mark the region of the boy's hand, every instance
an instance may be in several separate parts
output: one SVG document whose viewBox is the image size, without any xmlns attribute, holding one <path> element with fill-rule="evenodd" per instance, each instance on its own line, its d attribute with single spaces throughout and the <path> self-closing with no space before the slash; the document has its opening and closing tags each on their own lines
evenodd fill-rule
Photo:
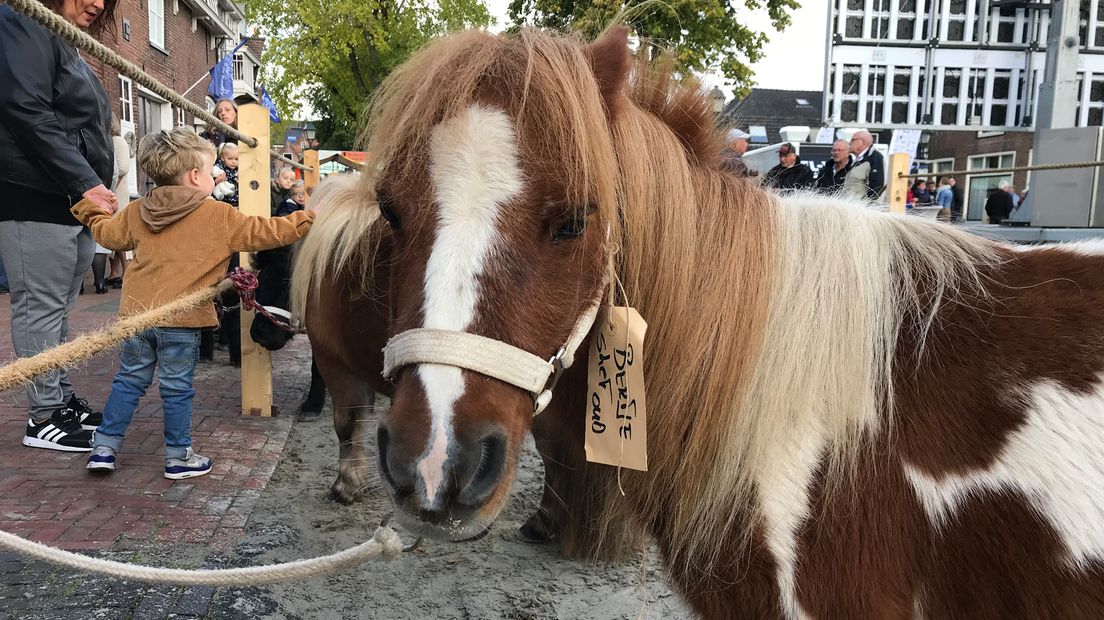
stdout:
<svg viewBox="0 0 1104 620">
<path fill-rule="evenodd" d="M 109 214 L 115 214 L 117 200 L 115 194 L 108 189 L 102 184 L 101 184 L 83 193 L 83 198 L 88 200 L 101 209 L 105 210 Z"/>
</svg>

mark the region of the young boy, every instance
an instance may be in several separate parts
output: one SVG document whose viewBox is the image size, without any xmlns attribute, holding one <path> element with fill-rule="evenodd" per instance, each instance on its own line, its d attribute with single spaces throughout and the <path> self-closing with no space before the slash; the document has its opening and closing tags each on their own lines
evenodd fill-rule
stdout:
<svg viewBox="0 0 1104 620">
<path fill-rule="evenodd" d="M 229 205 L 209 198 L 214 184 L 211 172 L 215 157 L 214 147 L 188 129 L 180 128 L 144 136 L 138 150 L 138 164 L 157 185 L 144 199 L 136 200 L 114 217 L 85 199 L 72 208 L 74 215 L 91 229 L 97 242 L 113 250 L 134 250 L 135 257 L 123 285 L 120 316 L 132 315 L 218 283 L 223 278 L 232 252 L 270 249 L 287 245 L 303 237 L 313 220 L 313 212 L 299 211 L 286 218 L 248 217 Z M 193 452 L 190 431 L 194 391 L 192 383 L 199 352 L 200 328 L 217 325 L 213 304 L 205 304 L 167 324 L 150 329 L 123 343 L 119 370 L 104 408 L 103 421 L 94 434 L 93 451 L 86 466 L 91 471 L 112 472 L 134 411 L 153 380 L 156 365 L 164 410 L 165 478 L 180 479 L 204 475 L 211 470 L 212 460 Z"/>
<path fill-rule="evenodd" d="M 300 180 L 295 182 L 289 193 L 289 198 L 283 201 L 277 208 L 274 215 L 279 216 L 286 216 L 291 213 L 305 208 L 307 197 L 304 182 Z"/>
</svg>

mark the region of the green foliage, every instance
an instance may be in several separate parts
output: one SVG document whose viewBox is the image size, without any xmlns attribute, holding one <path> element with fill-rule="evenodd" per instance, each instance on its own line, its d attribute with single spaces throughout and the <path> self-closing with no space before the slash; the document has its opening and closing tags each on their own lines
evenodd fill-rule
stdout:
<svg viewBox="0 0 1104 620">
<path fill-rule="evenodd" d="M 462 28 L 488 26 L 492 18 L 481 0 L 244 0 L 250 19 L 268 36 L 264 57 L 264 82 L 284 118 L 299 117 L 298 101 L 306 100 L 321 117 L 316 122 L 321 148 L 351 148 L 353 144 L 361 113 L 371 94 L 388 74 L 429 38 Z"/>
<path fill-rule="evenodd" d="M 630 26 L 651 54 L 661 47 L 672 50 L 681 67 L 697 71 L 720 70 L 736 89 L 738 95 L 745 93 L 753 84 L 751 65 L 760 59 L 762 46 L 768 39 L 767 34 L 755 31 L 743 24 L 751 14 L 765 10 L 775 30 L 780 31 L 790 24 L 790 11 L 799 7 L 799 0 L 510 0 L 509 15 L 515 24 L 532 24 L 543 27 L 578 31 L 587 39 L 595 38 L 612 20 L 620 19 Z"/>
</svg>

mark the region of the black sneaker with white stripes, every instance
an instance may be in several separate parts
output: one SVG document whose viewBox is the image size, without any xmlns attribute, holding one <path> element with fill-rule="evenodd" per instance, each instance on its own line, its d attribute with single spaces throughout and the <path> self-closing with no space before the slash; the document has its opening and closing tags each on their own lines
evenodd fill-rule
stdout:
<svg viewBox="0 0 1104 620">
<path fill-rule="evenodd" d="M 88 430 L 95 430 L 102 422 L 102 412 L 93 411 L 87 402 L 84 398 L 79 398 L 74 394 L 70 398 L 66 406 L 77 414 L 77 418 L 83 429 Z"/>
<path fill-rule="evenodd" d="M 93 431 L 82 429 L 77 413 L 68 407 L 62 407 L 52 413 L 51 418 L 40 423 L 29 420 L 26 432 L 22 442 L 24 446 L 71 452 L 88 452 L 92 450 Z"/>
</svg>

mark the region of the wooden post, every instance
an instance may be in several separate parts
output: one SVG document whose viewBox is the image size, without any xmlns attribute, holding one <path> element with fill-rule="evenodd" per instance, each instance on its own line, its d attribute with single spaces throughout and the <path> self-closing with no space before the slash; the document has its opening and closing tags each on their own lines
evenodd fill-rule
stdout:
<svg viewBox="0 0 1104 620">
<path fill-rule="evenodd" d="M 269 217 L 271 210 L 270 188 L 271 184 L 269 111 L 259 104 L 245 104 L 238 109 L 238 128 L 243 134 L 256 138 L 257 145 L 254 149 L 243 143 L 239 144 L 239 209 L 245 215 Z M 246 416 L 272 416 L 272 400 L 271 361 L 269 351 L 257 345 L 250 336 L 250 328 L 255 312 L 240 310 L 242 414 Z M 241 267 L 250 269 L 249 253 L 243 252 L 239 255 Z"/>
<path fill-rule="evenodd" d="M 312 169 L 304 172 L 304 183 L 305 187 L 308 192 L 312 191 L 320 182 L 319 157 L 318 151 L 314 149 L 303 150 L 303 164 Z"/>
<path fill-rule="evenodd" d="M 900 177 L 901 174 L 908 174 L 910 159 L 907 153 L 896 153 L 889 156 L 888 186 L 887 190 L 888 202 L 890 212 L 904 214 L 906 210 L 907 193 L 910 179 Z"/>
</svg>

